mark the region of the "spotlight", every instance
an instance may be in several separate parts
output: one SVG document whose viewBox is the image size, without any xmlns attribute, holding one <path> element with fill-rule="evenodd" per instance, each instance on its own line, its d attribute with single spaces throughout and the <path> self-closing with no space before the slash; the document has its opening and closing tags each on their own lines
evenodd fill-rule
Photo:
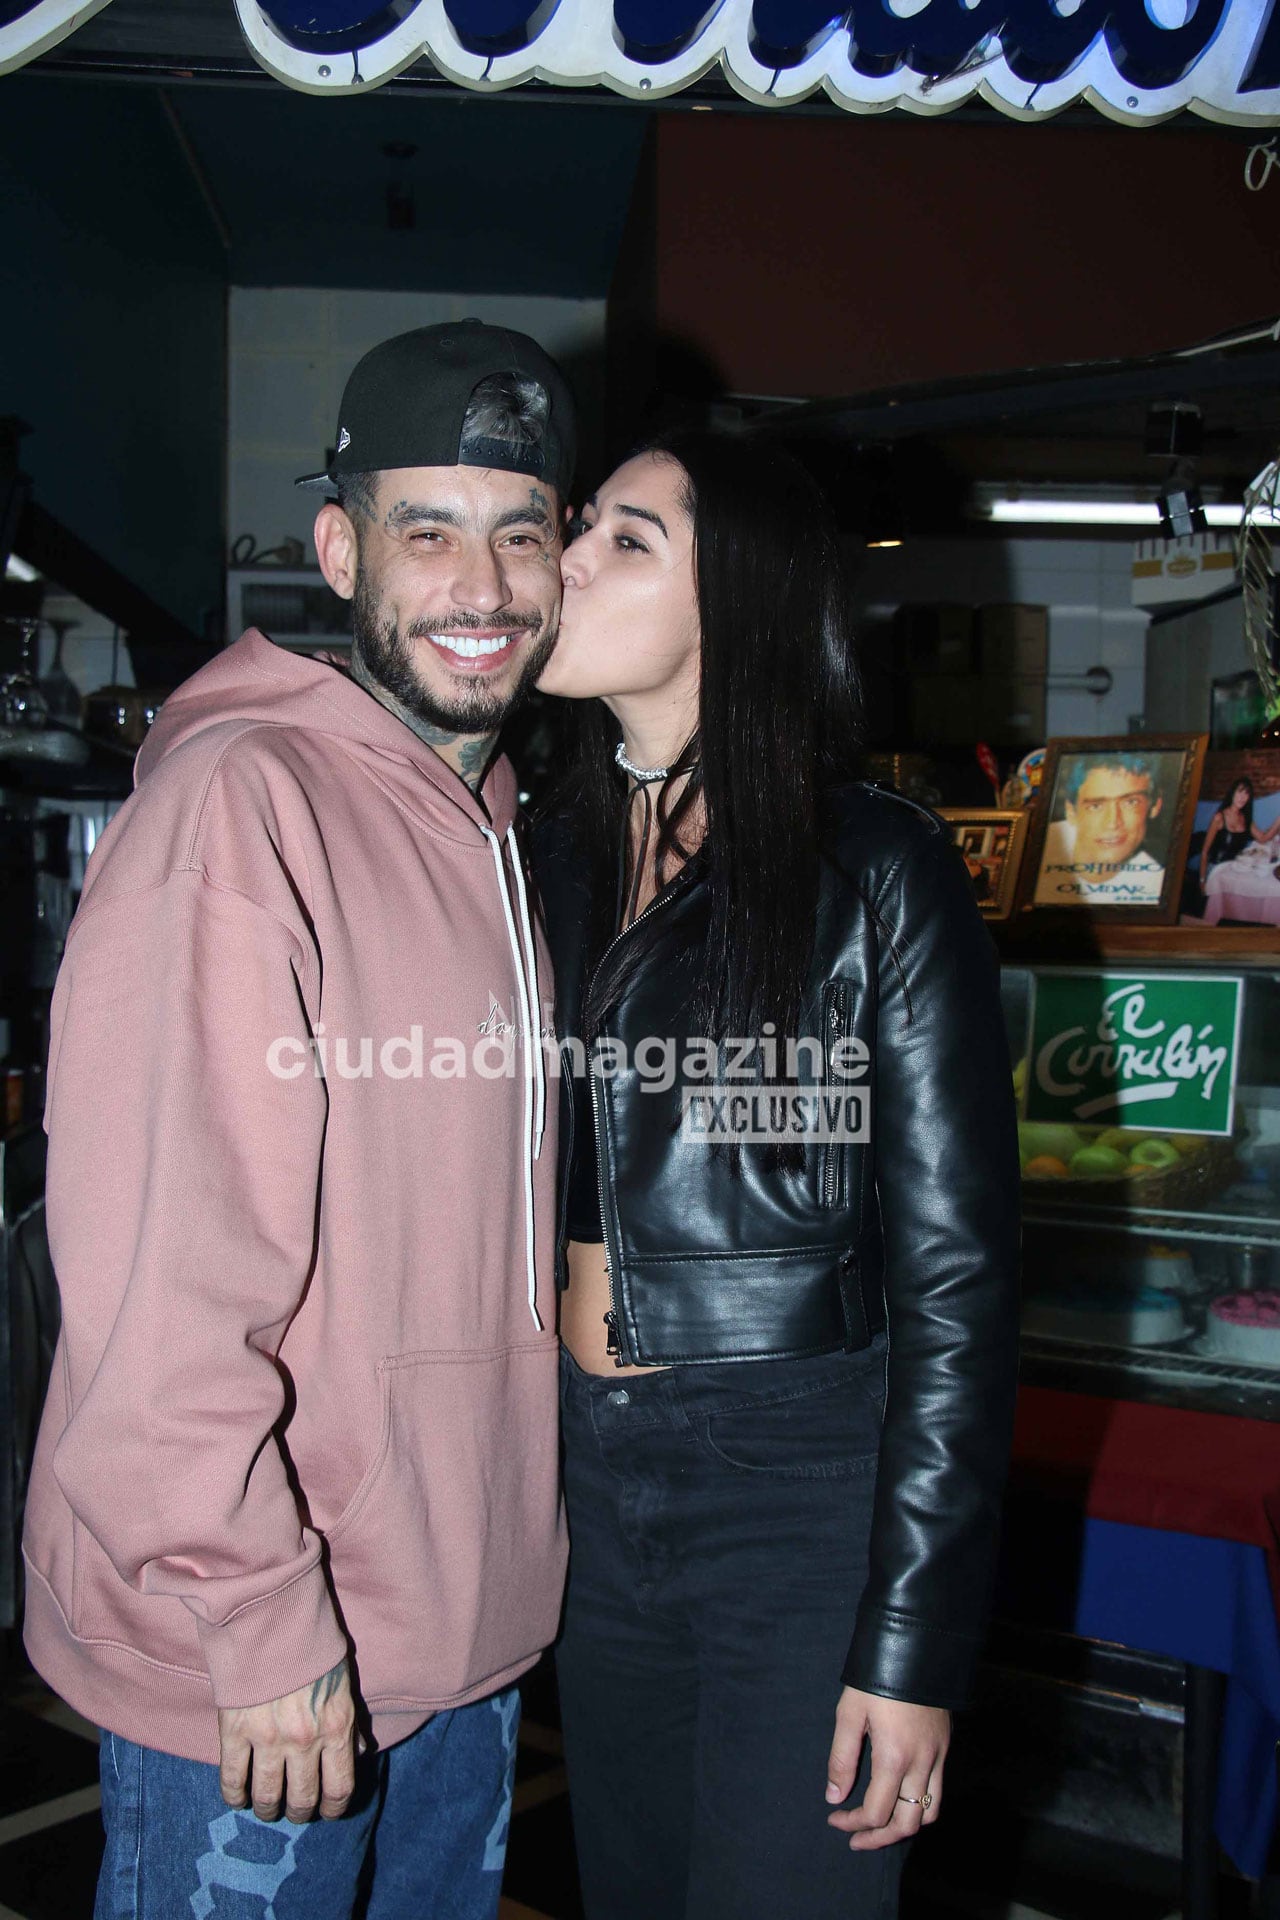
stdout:
<svg viewBox="0 0 1280 1920">
<path fill-rule="evenodd" d="M 1190 481 L 1176 485 L 1171 483 L 1157 499 L 1161 534 L 1168 539 L 1179 539 L 1207 531 L 1208 522 L 1199 487 Z"/>
</svg>

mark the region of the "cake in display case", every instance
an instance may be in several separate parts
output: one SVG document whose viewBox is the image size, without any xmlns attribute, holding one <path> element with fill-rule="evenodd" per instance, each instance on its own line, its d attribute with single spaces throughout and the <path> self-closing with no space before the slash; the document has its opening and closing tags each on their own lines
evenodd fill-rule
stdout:
<svg viewBox="0 0 1280 1920">
<path fill-rule="evenodd" d="M 1062 966 L 1017 960 L 1004 965 L 1002 986 L 1018 1104 L 1024 1214 L 1023 1377 L 1042 1384 L 1225 1412 L 1280 1418 L 1280 963 L 1228 966 L 1147 953 L 1138 961 Z"/>
</svg>

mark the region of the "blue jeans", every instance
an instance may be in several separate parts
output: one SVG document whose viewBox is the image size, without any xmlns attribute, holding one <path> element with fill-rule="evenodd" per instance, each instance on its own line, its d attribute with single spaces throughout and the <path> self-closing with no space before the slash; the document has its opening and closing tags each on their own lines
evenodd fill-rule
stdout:
<svg viewBox="0 0 1280 1920">
<path fill-rule="evenodd" d="M 557 1667 L 576 1845 L 587 1920 L 888 1920 L 896 1914 L 904 1845 L 856 1854 L 827 1822 L 826 1771 L 843 1668 L 865 1579 L 884 1386 L 884 1338 L 859 1354 L 679 1367 L 647 1375 L 594 1377 L 562 1359 L 566 1499 L 571 1545 L 568 1593 Z M 851 1804 L 860 1802 L 869 1771 L 866 1749 Z"/>
<path fill-rule="evenodd" d="M 358 1761 L 356 1795 L 343 1818 L 300 1825 L 260 1822 L 250 1810 L 230 1810 L 221 1799 L 216 1768 L 142 1747 L 105 1732 L 101 1744 L 102 1803 L 106 1842 L 93 1920 L 352 1920 L 491 1920 L 497 1914 L 511 1804 L 520 1695 L 513 1688 L 469 1706 L 439 1713 L 406 1741 Z"/>
</svg>

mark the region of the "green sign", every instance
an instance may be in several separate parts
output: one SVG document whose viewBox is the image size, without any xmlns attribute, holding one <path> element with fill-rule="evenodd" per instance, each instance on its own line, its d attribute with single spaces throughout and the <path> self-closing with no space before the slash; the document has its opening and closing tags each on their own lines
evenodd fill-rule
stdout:
<svg viewBox="0 0 1280 1920">
<path fill-rule="evenodd" d="M 1025 1102 L 1027 1120 L 1229 1136 L 1232 1128 L 1242 994 L 1241 979 L 1201 974 L 1123 973 L 1055 969 L 1033 975 Z"/>
</svg>

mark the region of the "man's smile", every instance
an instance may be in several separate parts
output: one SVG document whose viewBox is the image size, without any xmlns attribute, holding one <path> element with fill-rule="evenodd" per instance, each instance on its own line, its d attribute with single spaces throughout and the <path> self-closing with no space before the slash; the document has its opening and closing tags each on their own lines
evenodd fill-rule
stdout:
<svg viewBox="0 0 1280 1920">
<path fill-rule="evenodd" d="M 446 656 L 451 669 L 470 673 L 491 671 L 505 664 L 518 644 L 529 630 L 523 626 L 519 629 L 469 630 L 462 632 L 435 632 L 422 636 Z"/>
</svg>

